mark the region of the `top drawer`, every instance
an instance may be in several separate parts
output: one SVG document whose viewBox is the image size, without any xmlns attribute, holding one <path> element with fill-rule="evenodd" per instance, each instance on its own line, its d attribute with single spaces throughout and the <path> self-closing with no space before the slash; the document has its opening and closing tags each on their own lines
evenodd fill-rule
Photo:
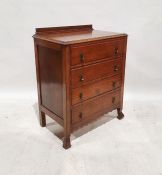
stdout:
<svg viewBox="0 0 162 175">
<path fill-rule="evenodd" d="M 124 53 L 124 39 L 117 40 L 113 41 L 105 41 L 101 43 L 87 45 L 81 46 L 76 46 L 71 48 L 71 64 L 72 66 L 80 64 L 88 64 L 88 62 L 95 61 L 100 60 L 98 59 L 121 57 Z"/>
</svg>

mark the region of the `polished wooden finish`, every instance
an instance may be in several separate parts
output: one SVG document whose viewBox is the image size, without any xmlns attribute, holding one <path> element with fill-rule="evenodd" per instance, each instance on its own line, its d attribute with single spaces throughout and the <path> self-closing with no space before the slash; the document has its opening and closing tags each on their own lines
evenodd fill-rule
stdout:
<svg viewBox="0 0 162 175">
<path fill-rule="evenodd" d="M 51 27 L 47 28 L 37 28 L 34 37 L 35 57 L 37 81 L 38 97 L 39 110 L 40 124 L 42 127 L 46 126 L 46 119 L 45 114 L 46 114 L 59 123 L 64 129 L 63 147 L 66 149 L 71 146 L 70 137 L 71 133 L 76 129 L 96 119 L 106 113 L 116 109 L 118 114 L 117 118 L 121 120 L 124 116 L 122 112 L 123 104 L 124 80 L 126 55 L 127 35 L 110 32 L 94 30 L 91 25 L 84 25 L 80 26 Z"/>
<path fill-rule="evenodd" d="M 82 46 L 72 47 L 71 50 L 71 57 L 72 57 L 71 61 L 71 65 L 75 65 L 84 63 L 84 65 L 93 62 L 91 61 L 95 61 L 100 60 L 105 58 L 109 59 L 114 58 L 115 55 L 116 59 L 118 57 L 122 57 L 124 53 L 124 39 L 119 39 L 121 40 L 114 40 L 110 42 L 110 41 L 98 43 L 96 44 L 90 44 Z"/>
<path fill-rule="evenodd" d="M 72 111 L 72 124 L 74 124 L 83 120 L 85 120 L 90 117 L 93 117 L 93 113 L 94 114 L 98 112 L 104 110 L 111 111 L 116 108 L 120 106 L 120 90 L 115 90 L 117 91 L 109 92 L 108 92 L 104 94 L 98 96 L 77 105 L 73 106 Z"/>
<path fill-rule="evenodd" d="M 123 59 L 115 59 L 115 60 L 100 62 L 102 63 L 93 64 L 75 69 L 74 68 L 71 72 L 71 83 L 73 88 L 83 85 L 89 82 L 94 80 L 103 78 L 104 77 L 109 77 L 113 75 L 120 74 L 121 72 L 122 65 L 123 63 Z"/>
<path fill-rule="evenodd" d="M 52 42 L 56 44 L 67 45 L 71 44 L 75 45 L 74 44 L 78 45 L 78 43 L 82 43 L 102 40 L 103 39 L 109 39 L 113 38 L 125 37 L 126 35 L 127 34 L 122 34 L 111 32 L 95 30 L 93 30 L 92 25 L 84 25 L 80 26 L 75 26 L 57 27 L 41 28 L 37 28 L 36 31 L 36 35 L 34 35 L 34 38 L 37 38 L 46 41 Z"/>
<path fill-rule="evenodd" d="M 111 91 L 117 88 L 121 87 L 121 74 L 117 75 L 116 75 L 109 78 L 105 78 L 97 81 L 98 80 L 89 83 L 86 85 L 85 85 L 75 88 L 72 89 L 72 105 L 79 103 L 83 101 L 91 98 L 104 93 L 108 91 Z"/>
<path fill-rule="evenodd" d="M 63 94 L 62 89 L 63 83 L 62 61 L 62 55 L 61 51 L 57 51 L 50 48 L 45 47 L 41 46 L 38 46 L 39 63 L 40 73 L 39 73 L 41 78 L 40 81 L 40 85 L 42 101 L 42 105 L 48 109 L 49 109 L 55 114 L 62 118 L 63 116 L 63 111 L 62 107 L 63 103 Z M 57 92 L 58 93 L 53 93 L 53 92 Z"/>
</svg>

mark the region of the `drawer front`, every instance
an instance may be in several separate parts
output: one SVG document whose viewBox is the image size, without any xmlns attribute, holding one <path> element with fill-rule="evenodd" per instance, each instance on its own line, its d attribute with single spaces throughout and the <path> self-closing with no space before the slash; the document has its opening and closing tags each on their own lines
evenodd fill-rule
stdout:
<svg viewBox="0 0 162 175">
<path fill-rule="evenodd" d="M 93 114 L 94 116 L 95 114 L 106 110 L 108 112 L 116 108 L 120 105 L 120 90 L 116 91 L 113 91 L 115 92 L 105 94 L 97 97 L 93 99 L 86 101 L 81 104 L 77 105 L 72 108 L 72 123 L 75 124 L 75 123 L 85 121 L 83 120 L 88 120 L 89 118 L 93 118 Z"/>
<path fill-rule="evenodd" d="M 121 74 L 108 78 L 104 79 L 94 82 L 88 84 L 80 87 L 78 88 L 72 89 L 72 105 L 77 104 L 75 103 L 83 102 L 83 101 L 101 94 L 106 92 L 109 91 L 113 90 L 120 87 L 121 85 Z"/>
<path fill-rule="evenodd" d="M 90 66 L 85 66 L 80 68 L 74 69 L 71 70 L 71 83 L 73 88 L 78 87 L 87 83 L 93 80 L 102 78 L 115 75 L 121 73 L 122 66 L 123 62 L 123 59 L 116 59 L 114 60 L 101 62 L 96 64 L 88 65 Z"/>
<path fill-rule="evenodd" d="M 73 66 L 79 64 L 84 64 L 88 63 L 92 61 L 96 61 L 100 59 L 111 58 L 115 58 L 123 56 L 124 52 L 124 39 L 120 39 L 122 40 L 113 41 L 109 42 L 105 42 L 97 44 L 93 44 L 85 46 L 73 47 L 71 49 L 71 57 L 72 57 L 71 61 L 71 65 Z"/>
</svg>

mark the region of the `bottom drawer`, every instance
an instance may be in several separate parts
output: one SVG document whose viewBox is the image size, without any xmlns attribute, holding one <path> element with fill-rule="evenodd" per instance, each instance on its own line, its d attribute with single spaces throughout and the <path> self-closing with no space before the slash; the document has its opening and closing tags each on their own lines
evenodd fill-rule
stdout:
<svg viewBox="0 0 162 175">
<path fill-rule="evenodd" d="M 96 113 L 102 113 L 103 110 L 105 114 L 107 112 L 108 112 L 118 107 L 119 107 L 120 103 L 120 90 L 115 91 L 110 93 L 107 93 L 103 95 L 98 96 L 90 100 L 84 102 L 78 105 L 73 106 L 72 111 L 72 124 L 76 124 L 75 123 L 84 121 L 90 119 L 88 118 L 93 118 L 93 115 L 94 117 Z"/>
</svg>

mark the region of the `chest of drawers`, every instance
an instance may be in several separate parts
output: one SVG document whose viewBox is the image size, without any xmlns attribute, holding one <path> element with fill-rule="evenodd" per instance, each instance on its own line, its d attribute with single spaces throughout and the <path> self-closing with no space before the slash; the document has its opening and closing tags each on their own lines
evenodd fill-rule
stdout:
<svg viewBox="0 0 162 175">
<path fill-rule="evenodd" d="M 96 119 L 104 114 L 116 109 L 117 111 L 117 118 L 121 120 L 124 116 L 122 112 L 123 104 L 124 77 L 125 69 L 127 35 L 109 32 L 94 30 L 91 25 L 84 25 L 80 26 L 53 27 L 49 28 L 37 28 L 34 36 L 35 56 L 37 79 L 40 124 L 42 127 L 46 126 L 46 120 L 45 115 L 49 116 L 63 126 L 64 132 L 63 147 L 66 149 L 71 146 L 70 139 L 70 134 L 76 129 Z"/>
</svg>

